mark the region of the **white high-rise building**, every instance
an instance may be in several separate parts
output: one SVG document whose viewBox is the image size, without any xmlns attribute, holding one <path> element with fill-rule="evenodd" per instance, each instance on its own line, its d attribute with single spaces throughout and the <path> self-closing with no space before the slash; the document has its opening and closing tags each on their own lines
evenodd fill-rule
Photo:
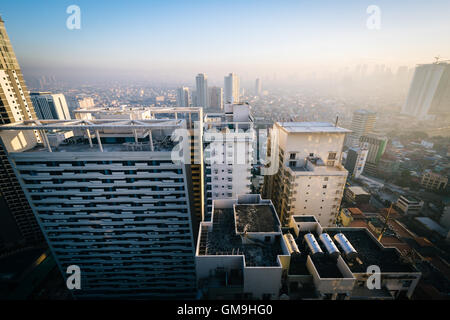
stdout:
<svg viewBox="0 0 450 320">
<path fill-rule="evenodd" d="M 189 88 L 185 87 L 181 87 L 177 89 L 177 97 L 176 99 L 177 103 L 177 107 L 190 107 L 190 97 Z"/>
<path fill-rule="evenodd" d="M 437 63 L 418 65 L 415 70 L 406 101 L 402 109 L 402 114 L 411 115 L 422 120 L 431 118 L 432 119 L 438 116 L 450 116 L 450 64 L 442 62 Z"/>
<path fill-rule="evenodd" d="M 313 122 L 276 122 L 272 128 L 268 151 L 273 166 L 278 162 L 279 166 L 276 174 L 265 176 L 264 194 L 271 198 L 283 225 L 287 224 L 291 215 L 314 215 L 323 226 L 331 226 L 335 224 L 335 218 L 338 213 L 348 172 L 341 164 L 341 156 L 345 135 L 349 130 L 335 126 L 329 123 Z"/>
<path fill-rule="evenodd" d="M 64 94 L 53 94 L 49 92 L 31 92 L 30 96 L 38 119 L 46 119 L 48 120 L 53 119 L 66 120 L 70 120 L 71 118 L 67 102 L 65 98 Z"/>
<path fill-rule="evenodd" d="M 224 102 L 225 104 L 230 103 L 239 103 L 240 97 L 240 82 L 239 78 L 236 74 L 232 73 L 228 74 L 230 75 L 224 77 Z"/>
<path fill-rule="evenodd" d="M 194 227 L 192 222 L 195 218 L 192 185 L 192 174 L 187 164 L 172 162 L 172 150 L 177 143 L 171 139 L 175 129 L 187 129 L 187 119 L 117 120 L 90 120 L 81 121 L 59 120 L 33 120 L 0 126 L 0 137 L 17 177 L 61 272 L 65 278 L 69 276 L 66 272 L 68 266 L 77 265 L 81 272 L 81 290 L 73 290 L 75 297 L 88 298 L 193 298 L 195 294 Z M 54 130 L 74 132 L 64 141 L 51 140 L 47 134 Z M 32 130 L 39 130 L 45 144 L 37 142 Z"/>
<path fill-rule="evenodd" d="M 362 136 L 372 132 L 376 119 L 376 113 L 360 109 L 362 110 L 356 110 L 353 114 L 353 116 L 350 129 L 352 132 L 348 134 L 346 138 L 345 145 L 350 148 L 354 148 L 359 146 L 360 138 Z"/>
<path fill-rule="evenodd" d="M 198 107 L 207 108 L 209 105 L 208 92 L 207 75 L 203 73 L 201 73 L 196 76 L 196 106 Z"/>
<path fill-rule="evenodd" d="M 244 102 L 240 104 L 225 104 L 224 109 L 225 113 L 213 114 L 206 114 L 204 122 L 204 135 L 203 140 L 204 144 L 205 174 L 206 183 L 205 184 L 206 194 L 205 198 L 206 208 L 205 212 L 209 215 L 211 212 L 212 200 L 217 199 L 231 199 L 240 194 L 246 194 L 251 192 L 251 170 L 254 157 L 254 146 L 256 139 L 254 128 L 253 119 L 250 113 L 250 106 Z"/>
</svg>

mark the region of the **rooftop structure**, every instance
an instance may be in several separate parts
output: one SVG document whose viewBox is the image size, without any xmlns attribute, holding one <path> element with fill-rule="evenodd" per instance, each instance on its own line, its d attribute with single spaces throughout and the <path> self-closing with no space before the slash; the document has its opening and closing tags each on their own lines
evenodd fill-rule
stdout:
<svg viewBox="0 0 450 320">
<path fill-rule="evenodd" d="M 284 260 L 289 254 L 286 244 L 282 235 L 279 221 L 270 200 L 264 200 L 258 195 L 243 195 L 235 199 L 214 200 L 211 222 L 202 222 L 200 228 L 200 235 L 197 245 L 196 259 L 197 263 L 197 277 L 201 290 L 206 281 L 211 283 L 210 276 L 216 274 L 217 269 L 225 271 L 229 274 L 233 272 L 242 274 L 242 281 L 240 285 L 240 294 L 251 293 L 253 297 L 260 298 L 265 294 L 269 294 L 273 298 L 277 296 L 281 283 L 281 276 Z M 259 279 L 264 273 L 267 277 L 267 283 L 261 283 Z M 208 286 L 205 285 L 203 294 L 208 295 Z"/>
<path fill-rule="evenodd" d="M 330 123 L 326 122 L 277 122 L 277 126 L 278 125 L 286 131 L 290 133 L 349 133 L 352 131 L 347 129 L 335 126 Z"/>
<path fill-rule="evenodd" d="M 307 286 L 311 277 L 314 284 L 314 288 L 318 293 L 318 297 L 337 299 L 341 298 L 346 299 L 392 299 L 402 294 L 411 297 L 421 275 L 414 267 L 405 261 L 397 249 L 384 247 L 367 228 L 345 228 L 337 227 L 323 228 L 313 216 L 292 216 L 289 228 L 284 228 L 283 232 L 292 234 L 302 255 L 291 255 L 288 276 L 289 288 L 298 288 Z M 379 266 L 381 274 L 381 289 L 370 290 L 365 284 L 368 269 L 372 266 Z M 319 255 L 313 254 L 310 247 L 305 240 L 304 234 L 311 234 L 318 240 L 316 244 L 324 254 Z M 304 294 L 303 290 L 291 289 L 290 296 L 295 297 Z M 321 238 L 326 233 L 334 244 L 327 246 Z M 329 248 L 335 246 L 340 254 L 331 253 Z M 338 241 L 338 237 L 344 237 L 345 242 Z M 409 282 L 408 286 L 404 286 L 405 281 Z"/>
</svg>

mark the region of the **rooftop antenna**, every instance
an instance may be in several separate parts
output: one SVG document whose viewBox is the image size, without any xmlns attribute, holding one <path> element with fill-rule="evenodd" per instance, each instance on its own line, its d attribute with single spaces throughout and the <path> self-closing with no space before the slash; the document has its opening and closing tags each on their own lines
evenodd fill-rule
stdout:
<svg viewBox="0 0 450 320">
<path fill-rule="evenodd" d="M 433 63 L 438 64 L 441 57 L 438 55 L 434 57 L 435 61 L 435 62 Z"/>
<path fill-rule="evenodd" d="M 335 127 L 337 127 L 339 118 L 340 117 L 336 116 Z"/>
</svg>

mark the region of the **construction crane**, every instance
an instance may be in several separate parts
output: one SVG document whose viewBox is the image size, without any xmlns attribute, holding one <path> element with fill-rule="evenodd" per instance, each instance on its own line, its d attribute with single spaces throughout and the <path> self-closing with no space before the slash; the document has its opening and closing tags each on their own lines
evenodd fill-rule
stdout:
<svg viewBox="0 0 450 320">
<path fill-rule="evenodd" d="M 382 230 L 381 230 L 380 234 L 378 238 L 378 241 L 380 241 L 380 243 L 385 231 L 387 230 L 388 226 L 388 222 L 391 212 L 393 204 L 391 201 L 391 204 L 388 210 L 387 214 L 385 218 L 385 223 Z"/>
</svg>

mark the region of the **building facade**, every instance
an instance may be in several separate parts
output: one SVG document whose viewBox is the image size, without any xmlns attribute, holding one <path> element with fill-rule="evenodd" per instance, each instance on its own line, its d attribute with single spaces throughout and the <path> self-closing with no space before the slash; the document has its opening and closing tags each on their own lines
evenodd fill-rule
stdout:
<svg viewBox="0 0 450 320">
<path fill-rule="evenodd" d="M 38 119 L 44 119 L 48 120 L 53 119 L 66 120 L 70 120 L 71 118 L 67 102 L 63 94 L 53 94 L 49 92 L 32 92 L 30 94 L 32 103 Z"/>
<path fill-rule="evenodd" d="M 348 173 L 341 163 L 342 149 L 345 137 L 349 130 L 335 126 L 329 123 L 311 122 L 276 122 L 273 127 L 270 137 L 271 141 L 268 145 L 268 154 L 272 162 L 273 167 L 278 160 L 278 168 L 275 174 L 265 176 L 264 195 L 272 200 L 283 226 L 289 223 L 290 215 L 315 215 L 323 226 L 333 226 L 339 210 Z"/>
<path fill-rule="evenodd" d="M 208 90 L 208 86 L 207 75 L 203 73 L 201 73 L 196 76 L 196 102 L 195 106 L 204 108 L 208 108 L 209 104 L 208 94 L 209 94 Z"/>
<path fill-rule="evenodd" d="M 214 114 L 206 114 L 204 122 L 204 137 L 205 183 L 205 198 L 206 210 L 205 214 L 210 215 L 212 207 L 212 201 L 215 199 L 233 199 L 239 194 L 245 194 L 251 191 L 252 166 L 254 159 L 254 147 L 256 140 L 253 118 L 250 112 L 250 106 L 244 102 L 240 104 L 225 104 L 224 113 Z"/>
<path fill-rule="evenodd" d="M 236 74 L 232 73 L 228 74 L 230 75 L 224 77 L 224 103 L 226 104 L 235 103 L 239 103 L 240 101 L 240 82 L 239 78 Z"/>
<path fill-rule="evenodd" d="M 410 115 L 422 120 L 437 117 L 448 117 L 450 114 L 450 64 L 443 62 L 437 62 L 432 64 L 423 64 L 416 67 L 413 78 L 409 90 L 406 101 L 402 108 L 402 114 Z"/>
<path fill-rule="evenodd" d="M 177 97 L 176 99 L 177 103 L 177 107 L 190 107 L 191 102 L 190 99 L 190 95 L 189 88 L 185 87 L 181 87 L 177 89 Z"/>
<path fill-rule="evenodd" d="M 6 151 L 0 143 L 0 196 L 3 207 L 0 223 L 8 225 L 3 219 L 10 221 L 13 229 L 19 230 L 17 236 L 9 237 L 5 232 L 0 235 L 0 254 L 5 249 L 25 245 L 34 245 L 43 242 L 43 237 L 35 218 L 8 160 Z M 19 65 L 6 30 L 4 22 L 0 16 L 0 125 L 13 123 L 37 118 Z M 33 131 L 36 137 L 40 142 L 40 137 L 37 131 Z"/>
<path fill-rule="evenodd" d="M 353 114 L 350 130 L 353 131 L 347 135 L 345 145 L 350 148 L 359 146 L 360 137 L 367 134 L 372 132 L 376 119 L 376 113 L 371 112 L 366 110 L 356 110 Z"/>
<path fill-rule="evenodd" d="M 72 121 L 46 120 L 30 123 L 21 122 L 0 127 L 1 139 L 8 152 L 8 157 L 64 277 L 68 266 L 77 265 L 81 271 L 81 290 L 75 290 L 74 295 L 84 298 L 192 298 L 195 290 L 194 235 L 193 231 L 195 216 L 191 199 L 192 181 L 188 166 L 182 162 L 173 162 L 172 151 L 176 143 L 171 137 L 175 129 L 186 129 L 186 121 L 182 119 L 157 119 L 136 121 L 108 120 L 80 120 Z M 46 134 L 54 130 L 73 132 L 73 136 L 61 142 L 50 142 Z M 45 144 L 38 143 L 31 132 L 35 129 L 39 129 Z"/>
</svg>

